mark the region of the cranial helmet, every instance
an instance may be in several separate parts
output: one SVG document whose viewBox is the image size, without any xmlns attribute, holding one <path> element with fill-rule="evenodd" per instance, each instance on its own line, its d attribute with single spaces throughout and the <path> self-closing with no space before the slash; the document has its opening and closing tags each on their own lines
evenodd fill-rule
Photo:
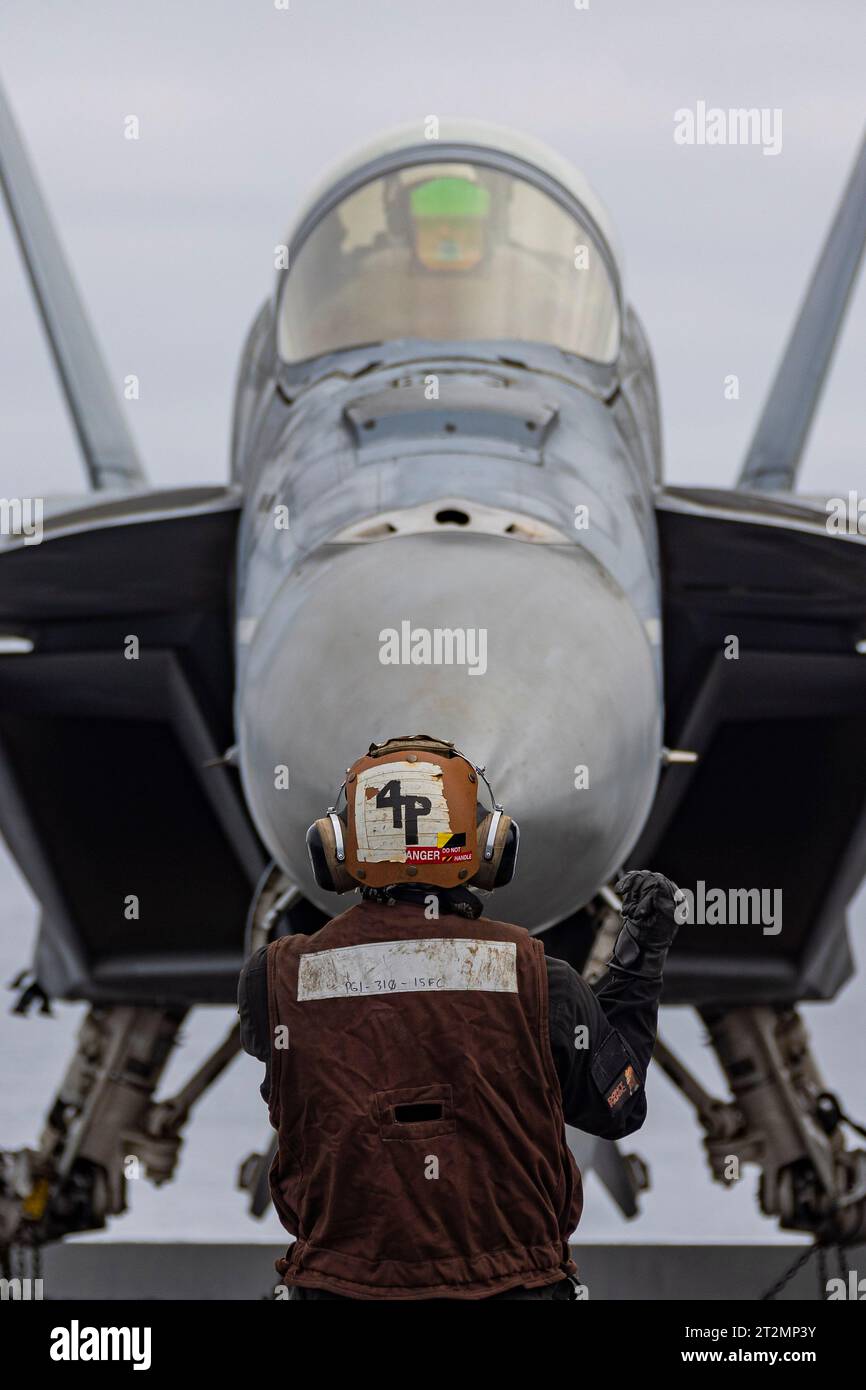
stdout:
<svg viewBox="0 0 866 1390">
<path fill-rule="evenodd" d="M 345 811 L 340 815 L 335 804 L 308 829 L 306 840 L 314 875 L 320 887 L 340 894 L 362 886 L 385 887 L 400 883 L 421 883 L 444 887 L 472 885 L 487 890 L 506 885 L 513 878 L 519 843 L 519 828 L 495 800 L 483 768 L 476 767 L 451 744 L 421 734 L 370 745 L 368 753 L 349 768 L 337 799 L 345 795 Z M 488 812 L 478 806 L 478 777 L 485 781 L 493 806 Z"/>
</svg>

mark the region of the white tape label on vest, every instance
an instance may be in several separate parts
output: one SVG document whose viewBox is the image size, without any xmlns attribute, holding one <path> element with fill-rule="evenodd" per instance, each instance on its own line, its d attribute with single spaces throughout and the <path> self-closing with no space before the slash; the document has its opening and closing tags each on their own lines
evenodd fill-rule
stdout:
<svg viewBox="0 0 866 1390">
<path fill-rule="evenodd" d="M 298 1001 L 411 992 L 473 991 L 518 993 L 515 942 L 441 938 L 375 942 L 305 954 L 300 959 L 298 983 Z"/>
</svg>

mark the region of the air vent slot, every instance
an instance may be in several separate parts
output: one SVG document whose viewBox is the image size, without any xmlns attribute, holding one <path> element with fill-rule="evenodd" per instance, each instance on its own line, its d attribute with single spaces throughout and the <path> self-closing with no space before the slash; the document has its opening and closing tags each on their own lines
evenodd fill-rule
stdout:
<svg viewBox="0 0 866 1390">
<path fill-rule="evenodd" d="M 545 438 L 558 413 L 556 407 L 545 403 L 533 392 L 506 386 L 493 386 L 487 381 L 466 379 L 452 380 L 444 375 L 438 379 L 438 399 L 427 399 L 423 382 L 397 385 L 358 398 L 345 406 L 344 419 L 351 430 L 361 462 L 376 461 L 399 454 L 405 457 L 414 453 L 453 452 L 504 453 L 540 465 Z"/>
</svg>

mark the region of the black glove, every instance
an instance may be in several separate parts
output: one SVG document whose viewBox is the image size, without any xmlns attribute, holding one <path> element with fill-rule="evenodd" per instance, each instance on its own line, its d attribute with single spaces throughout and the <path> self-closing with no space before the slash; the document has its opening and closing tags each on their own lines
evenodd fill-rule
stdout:
<svg viewBox="0 0 866 1390">
<path fill-rule="evenodd" d="M 627 873 L 616 885 L 616 892 L 620 896 L 623 927 L 617 939 L 610 963 L 610 969 L 648 979 L 660 979 L 668 950 L 685 915 L 685 897 L 679 888 L 662 874 L 646 870 L 634 870 Z"/>
</svg>

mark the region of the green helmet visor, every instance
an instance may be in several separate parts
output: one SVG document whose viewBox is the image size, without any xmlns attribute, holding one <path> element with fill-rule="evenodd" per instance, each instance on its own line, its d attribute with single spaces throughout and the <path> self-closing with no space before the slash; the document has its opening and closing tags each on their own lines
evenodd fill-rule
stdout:
<svg viewBox="0 0 866 1390">
<path fill-rule="evenodd" d="M 439 177 L 427 181 L 410 191 L 410 209 L 414 218 L 461 218 L 482 219 L 488 216 L 490 201 L 489 190 L 470 180 L 456 177 Z"/>
</svg>

